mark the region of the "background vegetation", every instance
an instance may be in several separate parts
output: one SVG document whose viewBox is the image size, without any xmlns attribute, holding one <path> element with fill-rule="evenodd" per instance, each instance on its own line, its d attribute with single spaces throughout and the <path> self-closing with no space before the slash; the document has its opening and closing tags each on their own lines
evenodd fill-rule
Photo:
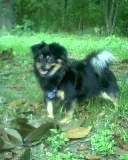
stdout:
<svg viewBox="0 0 128 160">
<path fill-rule="evenodd" d="M 1 12 L 0 17 L 0 100 L 0 159 L 3 160 L 40 160 L 44 159 L 49 160 L 124 160 L 128 160 L 128 36 L 128 1 L 126 0 L 67 0 L 12 0 L 0 0 L 0 8 Z M 83 102 L 79 105 L 78 109 L 74 115 L 74 119 L 70 123 L 63 126 L 56 126 L 56 122 L 47 120 L 45 107 L 42 102 L 42 93 L 33 73 L 33 63 L 30 46 L 41 41 L 52 42 L 58 42 L 68 50 L 68 56 L 72 58 L 80 59 L 84 57 L 90 52 L 100 49 L 108 49 L 117 59 L 110 68 L 115 72 L 120 89 L 120 95 L 118 109 L 117 111 L 110 102 L 98 98 Z M 61 118 L 58 111 L 56 114 L 56 120 Z M 80 127 L 84 128 L 84 134 L 81 139 L 80 137 L 83 132 Z M 72 129 L 77 129 L 73 134 Z M 74 135 L 78 137 L 73 139 Z"/>
<path fill-rule="evenodd" d="M 109 34 L 117 33 L 121 35 L 128 35 L 128 1 L 126 0 L 92 0 L 94 1 L 88 0 L 55 0 L 57 1 L 49 0 L 15 0 L 11 1 L 5 0 L 1 0 L 0 3 L 1 16 L 0 19 L 0 27 L 5 29 L 9 29 L 13 28 L 15 31 L 15 28 L 20 28 L 24 30 L 30 30 L 32 29 L 36 31 L 44 30 L 44 31 L 48 30 L 59 31 L 74 31 L 74 32 L 78 31 L 86 33 Z"/>
</svg>

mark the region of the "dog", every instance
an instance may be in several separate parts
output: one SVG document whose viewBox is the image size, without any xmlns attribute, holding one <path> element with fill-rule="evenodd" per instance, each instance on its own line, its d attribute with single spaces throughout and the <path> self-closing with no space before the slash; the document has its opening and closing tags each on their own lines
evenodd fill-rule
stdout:
<svg viewBox="0 0 128 160">
<path fill-rule="evenodd" d="M 34 64 L 34 70 L 35 74 L 44 93 L 44 101 L 47 107 L 48 117 L 54 118 L 53 101 L 59 100 L 62 102 L 63 106 L 66 111 L 66 115 L 61 122 L 65 123 L 72 117 L 74 110 L 76 102 L 77 102 L 83 99 L 86 99 L 97 96 L 100 96 L 111 101 L 116 107 L 118 101 L 119 93 L 119 89 L 116 78 L 114 74 L 110 69 L 109 66 L 115 58 L 110 52 L 103 50 L 91 53 L 85 58 L 81 60 L 76 60 L 74 59 L 70 60 L 67 56 L 67 52 L 66 48 L 59 44 L 54 42 L 50 43 L 42 42 L 31 46 L 31 49 L 33 54 Z"/>
</svg>

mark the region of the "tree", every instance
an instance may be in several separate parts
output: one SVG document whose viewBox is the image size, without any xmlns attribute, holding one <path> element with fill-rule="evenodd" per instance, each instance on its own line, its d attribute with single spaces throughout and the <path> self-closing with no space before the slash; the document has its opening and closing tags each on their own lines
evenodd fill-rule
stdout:
<svg viewBox="0 0 128 160">
<path fill-rule="evenodd" d="M 116 26 L 118 12 L 120 1 L 121 0 L 101 0 L 101 2 L 103 6 L 104 20 L 105 20 L 106 32 L 108 34 L 113 34 Z"/>
<path fill-rule="evenodd" d="M 0 13 L 1 11 L 0 15 L 1 13 L 0 18 L 0 28 L 5 30 L 9 30 L 12 29 L 13 25 L 14 25 L 15 17 L 13 12 L 13 8 L 12 1 L 10 0 L 0 0 Z"/>
<path fill-rule="evenodd" d="M 22 29 L 29 28 L 38 31 L 43 28 L 45 30 L 64 31 L 62 30 L 71 31 L 81 31 L 94 33 L 96 28 L 96 32 L 103 33 L 111 34 L 116 33 L 124 33 L 128 32 L 128 21 L 126 17 L 128 16 L 128 0 L 121 0 L 123 1 L 117 0 L 79 0 L 81 1 L 75 0 L 55 0 L 57 1 L 49 0 L 0 0 L 0 8 L 1 12 L 0 19 L 0 28 L 4 28 L 9 29 L 13 27 L 15 20 L 17 26 Z"/>
</svg>

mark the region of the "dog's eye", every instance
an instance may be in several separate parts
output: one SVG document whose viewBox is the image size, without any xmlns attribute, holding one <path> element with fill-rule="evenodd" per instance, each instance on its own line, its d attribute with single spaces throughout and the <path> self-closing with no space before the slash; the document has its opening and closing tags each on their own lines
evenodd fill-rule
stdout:
<svg viewBox="0 0 128 160">
<path fill-rule="evenodd" d="M 42 56 L 44 55 L 40 55 L 39 58 L 40 61 L 42 61 L 44 57 Z"/>
<path fill-rule="evenodd" d="M 46 57 L 47 61 L 48 62 L 50 63 L 54 62 L 54 58 L 49 56 Z"/>
</svg>

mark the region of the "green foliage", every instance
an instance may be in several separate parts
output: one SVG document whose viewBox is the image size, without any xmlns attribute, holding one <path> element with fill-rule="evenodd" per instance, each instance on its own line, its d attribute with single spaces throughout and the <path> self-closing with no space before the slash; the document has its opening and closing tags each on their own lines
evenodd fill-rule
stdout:
<svg viewBox="0 0 128 160">
<path fill-rule="evenodd" d="M 51 152 L 47 152 L 47 154 L 48 160 L 80 160 L 84 158 L 82 155 L 76 154 L 74 152 L 74 154 L 70 152 L 64 152 L 66 153 L 60 152 L 53 153 Z"/>
<path fill-rule="evenodd" d="M 101 153 L 99 154 L 104 153 L 112 153 L 114 145 L 115 145 L 115 142 L 112 135 L 113 134 L 112 130 L 105 128 L 105 129 L 103 128 L 101 129 L 99 129 L 91 138 L 91 142 L 92 150 L 96 152 L 97 153 Z"/>
<path fill-rule="evenodd" d="M 22 60 L 27 61 L 25 62 L 32 60 L 30 50 L 30 46 L 41 41 L 51 42 L 56 41 L 54 42 L 59 42 L 67 48 L 69 56 L 81 58 L 83 57 L 90 52 L 94 50 L 102 49 L 106 49 L 112 51 L 115 56 L 117 56 L 117 60 L 119 59 L 127 58 L 128 42 L 126 38 L 121 38 L 115 35 L 111 36 L 104 37 L 103 35 L 102 37 L 86 34 L 82 35 L 80 34 L 76 35 L 64 33 L 57 34 L 54 33 L 42 32 L 35 34 L 36 33 L 29 34 L 29 32 L 22 32 L 20 31 L 21 34 L 16 35 L 8 34 L 0 37 L 0 50 L 7 48 L 13 48 L 14 52 L 14 55 L 20 59 L 22 58 Z"/>
<path fill-rule="evenodd" d="M 14 16 L 16 21 L 16 24 L 21 26 L 20 27 L 24 30 L 32 30 L 30 29 L 37 31 L 41 30 L 66 31 L 78 31 L 96 33 L 97 35 L 97 32 L 95 32 L 95 28 L 98 28 L 98 34 L 101 34 L 106 32 L 105 27 L 106 19 L 105 14 L 106 16 L 106 11 L 112 9 L 111 12 L 108 12 L 108 19 L 110 16 L 110 31 L 112 28 L 111 24 L 116 18 L 116 26 L 114 26 L 114 33 L 123 33 L 124 35 L 128 33 L 127 28 L 127 19 L 128 11 L 127 7 L 128 5 L 128 1 L 125 0 L 121 1 L 114 1 L 109 4 L 107 9 L 107 7 L 106 2 L 110 2 L 109 1 L 85 0 L 81 0 L 80 2 L 77 0 L 62 0 L 64 1 L 56 0 L 57 1 L 49 0 L 14 0 L 13 3 Z M 118 10 L 114 11 L 115 7 L 116 9 Z M 118 7 L 116 8 L 116 3 Z M 109 26 L 109 21 L 108 24 Z"/>
<path fill-rule="evenodd" d="M 78 155 L 78 154 L 67 151 L 64 151 L 64 147 L 65 147 L 67 142 L 69 141 L 65 136 L 63 132 L 60 132 L 55 129 L 51 129 L 51 135 L 47 138 L 46 142 L 48 143 L 50 147 L 50 151 L 46 152 L 46 155 L 49 160 L 63 160 L 61 159 L 66 160 L 81 160 L 82 156 L 83 155 Z"/>
<path fill-rule="evenodd" d="M 125 154 L 120 156 L 119 159 L 120 160 L 128 160 L 128 154 L 127 153 Z"/>
<path fill-rule="evenodd" d="M 55 129 L 51 129 L 51 136 L 48 137 L 46 141 L 49 145 L 50 143 L 50 145 L 52 149 L 52 150 L 57 151 L 66 145 L 66 143 L 68 140 L 65 136 L 63 132 L 61 133 L 60 133 Z"/>
</svg>

